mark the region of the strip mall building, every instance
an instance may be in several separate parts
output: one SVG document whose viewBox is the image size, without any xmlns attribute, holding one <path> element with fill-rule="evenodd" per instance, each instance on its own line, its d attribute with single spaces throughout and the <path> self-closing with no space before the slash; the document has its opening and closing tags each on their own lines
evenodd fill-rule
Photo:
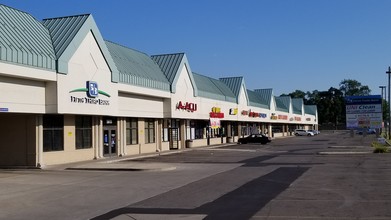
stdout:
<svg viewBox="0 0 391 220">
<path fill-rule="evenodd" d="M 192 72 L 186 54 L 182 53 L 149 56 L 146 54 L 103 39 L 92 15 L 84 15 L 55 18 L 39 21 L 27 13 L 0 4 L 0 166 L 26 166 L 41 167 L 49 165 L 105 158 L 181 149 L 187 147 L 196 147 L 237 141 L 237 137 L 256 132 L 266 133 L 273 137 L 290 136 L 295 128 L 317 128 L 317 107 L 304 105 L 303 100 L 287 97 L 274 97 L 272 89 L 247 90 L 243 77 L 231 77 L 216 79 Z"/>
</svg>

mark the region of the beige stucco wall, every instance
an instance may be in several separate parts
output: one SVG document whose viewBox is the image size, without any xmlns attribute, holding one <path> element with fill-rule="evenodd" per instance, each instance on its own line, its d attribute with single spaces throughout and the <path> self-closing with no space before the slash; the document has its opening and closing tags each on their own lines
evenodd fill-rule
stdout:
<svg viewBox="0 0 391 220">
<path fill-rule="evenodd" d="M 8 112 L 19 113 L 45 113 L 45 83 L 42 81 L 29 80 L 20 78 L 13 78 L 5 76 L 0 76 L 0 106 L 3 108 L 7 108 Z"/>
<path fill-rule="evenodd" d="M 163 118 L 163 99 L 159 98 L 134 94 L 119 93 L 118 99 L 119 107 L 119 114 L 124 117 L 135 117 L 156 118 Z"/>
<path fill-rule="evenodd" d="M 76 149 L 75 143 L 76 145 L 75 120 L 75 115 L 64 115 L 64 151 L 43 152 L 43 165 L 49 165 L 67 163 L 94 159 L 94 148 L 82 149 Z M 93 133 L 92 139 L 96 138 Z"/>
</svg>

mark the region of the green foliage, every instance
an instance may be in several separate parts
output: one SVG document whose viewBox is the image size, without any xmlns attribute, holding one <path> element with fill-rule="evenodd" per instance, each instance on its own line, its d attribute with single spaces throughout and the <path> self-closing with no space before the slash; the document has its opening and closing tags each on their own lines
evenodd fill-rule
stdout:
<svg viewBox="0 0 391 220">
<path fill-rule="evenodd" d="M 372 142 L 371 146 L 374 148 L 373 153 L 388 153 L 389 151 L 389 150 L 388 146 L 378 142 Z"/>
<path fill-rule="evenodd" d="M 370 90 L 368 86 L 364 86 L 359 82 L 356 80 L 349 79 L 345 79 L 341 81 L 339 85 L 341 90 L 345 96 L 363 96 L 370 95 L 371 90 Z"/>
<path fill-rule="evenodd" d="M 309 105 L 315 105 L 317 106 L 319 121 L 318 119 L 319 124 L 327 124 L 332 125 L 336 127 L 339 125 L 346 125 L 346 115 L 345 96 L 357 96 L 370 95 L 371 91 L 368 86 L 362 84 L 356 80 L 349 79 L 345 79 L 340 82 L 339 88 L 330 87 L 328 91 L 321 91 L 315 90 L 311 92 L 304 92 L 300 90 L 296 90 L 288 95 L 294 98 L 303 98 L 304 104 Z M 387 119 L 387 115 L 383 115 L 385 120 Z M 382 107 L 387 106 L 385 103 Z"/>
</svg>

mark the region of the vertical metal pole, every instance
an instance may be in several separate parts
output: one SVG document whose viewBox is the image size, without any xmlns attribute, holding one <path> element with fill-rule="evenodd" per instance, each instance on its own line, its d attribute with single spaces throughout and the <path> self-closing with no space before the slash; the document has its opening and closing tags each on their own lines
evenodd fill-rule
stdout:
<svg viewBox="0 0 391 220">
<path fill-rule="evenodd" d="M 391 136 L 391 121 L 390 108 L 391 110 L 390 105 L 390 94 L 391 96 L 390 87 L 391 85 L 390 80 L 391 68 L 389 65 L 388 70 L 386 73 L 388 74 L 388 109 L 387 113 L 388 117 L 388 138 L 390 138 Z"/>
</svg>

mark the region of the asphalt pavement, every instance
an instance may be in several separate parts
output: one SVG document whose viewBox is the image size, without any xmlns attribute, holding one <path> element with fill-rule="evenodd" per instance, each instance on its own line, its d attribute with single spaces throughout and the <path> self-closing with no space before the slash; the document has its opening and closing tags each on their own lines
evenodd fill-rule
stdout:
<svg viewBox="0 0 391 220">
<path fill-rule="evenodd" d="M 177 169 L 176 168 L 175 164 L 162 163 L 156 162 L 150 162 L 140 161 L 140 159 L 151 157 L 156 157 L 173 154 L 184 153 L 182 152 L 204 149 L 223 148 L 229 146 L 236 145 L 236 143 L 227 143 L 219 145 L 205 146 L 192 148 L 188 148 L 163 152 L 151 153 L 140 155 L 132 155 L 120 157 L 114 157 L 95 160 L 48 166 L 47 166 L 42 169 L 51 170 L 84 170 L 119 171 L 164 171 Z M 323 133 L 331 133 L 342 136 L 341 138 L 326 150 L 317 153 L 323 155 L 342 154 L 368 154 L 373 152 L 371 145 L 372 142 L 377 141 L 376 135 L 364 135 L 352 134 L 348 131 L 323 131 Z M 281 139 L 292 138 L 298 138 L 294 136 L 289 136 L 285 137 L 280 137 L 274 138 L 274 141 Z M 273 145 L 273 141 L 268 145 Z M 322 133 L 318 137 L 322 137 Z M 303 137 L 306 138 L 313 138 L 311 137 Z M 323 139 L 319 139 L 320 142 Z"/>
</svg>

